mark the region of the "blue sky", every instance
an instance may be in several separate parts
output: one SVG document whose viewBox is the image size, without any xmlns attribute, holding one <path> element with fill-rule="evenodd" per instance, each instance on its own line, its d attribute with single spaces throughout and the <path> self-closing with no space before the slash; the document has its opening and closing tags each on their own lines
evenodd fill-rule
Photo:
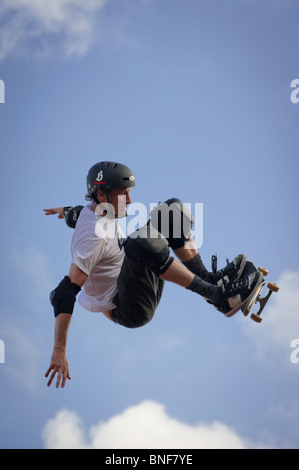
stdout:
<svg viewBox="0 0 299 470">
<path fill-rule="evenodd" d="M 5 346 L 5 362 L 0 364 L 0 448 L 95 447 L 105 448 L 262 447 L 279 448 L 299 446 L 299 355 L 294 348 L 299 337 L 298 258 L 298 141 L 299 103 L 291 102 L 291 81 L 299 78 L 297 54 L 299 9 L 297 1 L 238 0 L 163 0 L 95 0 L 91 1 L 57 0 L 51 2 L 4 0 L 0 10 L 0 79 L 5 83 L 5 103 L 0 103 L 0 125 L 2 218 L 0 339 Z M 269 279 L 280 284 L 280 291 L 270 301 L 260 326 L 239 314 L 227 320 L 195 294 L 168 284 L 155 318 L 147 327 L 131 331 L 114 325 L 101 315 L 91 314 L 77 305 L 72 320 L 67 351 L 72 379 L 63 390 L 47 389 L 44 374 L 48 367 L 53 343 L 54 316 L 47 295 L 69 270 L 71 232 L 62 221 L 43 215 L 43 208 L 84 203 L 86 173 L 91 165 L 104 159 L 124 162 L 134 171 L 137 185 L 132 192 L 133 201 L 148 204 L 175 196 L 193 205 L 203 203 L 203 244 L 199 252 L 208 267 L 211 255 L 217 252 L 219 267 L 239 253 L 270 270 Z"/>
</svg>

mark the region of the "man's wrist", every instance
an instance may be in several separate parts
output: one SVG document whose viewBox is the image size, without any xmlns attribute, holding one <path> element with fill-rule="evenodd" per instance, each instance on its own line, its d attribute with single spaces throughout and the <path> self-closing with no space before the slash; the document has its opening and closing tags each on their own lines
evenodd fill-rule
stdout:
<svg viewBox="0 0 299 470">
<path fill-rule="evenodd" d="M 57 351 L 64 352 L 65 352 L 66 348 L 66 342 L 55 342 L 54 345 L 53 350 L 59 352 Z"/>
<path fill-rule="evenodd" d="M 74 206 L 66 206 L 62 208 L 62 213 L 65 218 L 68 213 L 73 207 Z"/>
</svg>

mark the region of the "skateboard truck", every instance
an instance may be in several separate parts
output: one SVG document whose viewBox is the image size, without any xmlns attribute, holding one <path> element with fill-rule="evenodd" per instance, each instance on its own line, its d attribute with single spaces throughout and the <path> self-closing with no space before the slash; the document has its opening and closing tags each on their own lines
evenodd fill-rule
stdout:
<svg viewBox="0 0 299 470">
<path fill-rule="evenodd" d="M 266 285 L 269 290 L 268 293 L 265 297 L 261 297 L 260 294 L 262 290 L 266 283 L 267 282 L 263 281 L 254 292 L 253 292 L 243 310 L 244 317 L 248 315 L 253 307 L 257 301 L 260 305 L 259 310 L 255 313 L 251 313 L 250 318 L 254 321 L 258 323 L 262 322 L 262 317 L 260 316 L 265 306 L 273 292 L 278 292 L 279 288 L 275 283 L 270 282 Z M 262 267 L 258 267 L 258 270 L 265 276 L 267 276 L 269 272 L 268 270 Z"/>
</svg>

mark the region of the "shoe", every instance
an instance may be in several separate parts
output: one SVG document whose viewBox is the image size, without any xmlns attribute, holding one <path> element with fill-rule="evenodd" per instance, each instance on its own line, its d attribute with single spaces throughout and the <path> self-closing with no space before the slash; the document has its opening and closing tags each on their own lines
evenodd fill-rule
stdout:
<svg viewBox="0 0 299 470">
<path fill-rule="evenodd" d="M 224 283 L 219 287 L 222 287 L 223 293 L 219 302 L 213 304 L 215 308 L 222 312 L 228 317 L 233 315 L 240 309 L 245 305 L 248 299 L 255 287 L 262 283 L 263 279 L 263 274 L 259 271 L 254 271 L 247 276 L 243 277 L 237 281 L 234 281 L 226 284 Z"/>
<path fill-rule="evenodd" d="M 241 254 L 236 256 L 233 261 L 227 263 L 227 265 L 221 270 L 217 271 L 217 255 L 212 256 L 212 265 L 213 273 L 211 273 L 211 283 L 216 284 L 220 286 L 227 284 L 231 282 L 239 280 L 243 272 L 244 268 L 246 264 L 246 254 Z"/>
</svg>

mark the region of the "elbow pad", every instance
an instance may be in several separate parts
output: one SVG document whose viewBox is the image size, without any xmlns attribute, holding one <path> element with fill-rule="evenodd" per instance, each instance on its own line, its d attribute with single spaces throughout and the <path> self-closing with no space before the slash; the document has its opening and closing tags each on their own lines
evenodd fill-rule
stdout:
<svg viewBox="0 0 299 470">
<path fill-rule="evenodd" d="M 81 291 L 81 287 L 76 284 L 71 282 L 69 276 L 65 276 L 63 280 L 59 284 L 50 294 L 50 301 L 54 309 L 54 314 L 56 318 L 60 313 L 66 313 L 71 315 L 73 312 L 74 306 L 76 299 L 76 295 Z"/>
<path fill-rule="evenodd" d="M 77 221 L 80 215 L 80 213 L 84 206 L 78 205 L 79 206 L 71 207 L 72 206 L 63 208 L 63 212 L 65 219 L 65 221 L 68 227 L 75 229 Z"/>
</svg>

